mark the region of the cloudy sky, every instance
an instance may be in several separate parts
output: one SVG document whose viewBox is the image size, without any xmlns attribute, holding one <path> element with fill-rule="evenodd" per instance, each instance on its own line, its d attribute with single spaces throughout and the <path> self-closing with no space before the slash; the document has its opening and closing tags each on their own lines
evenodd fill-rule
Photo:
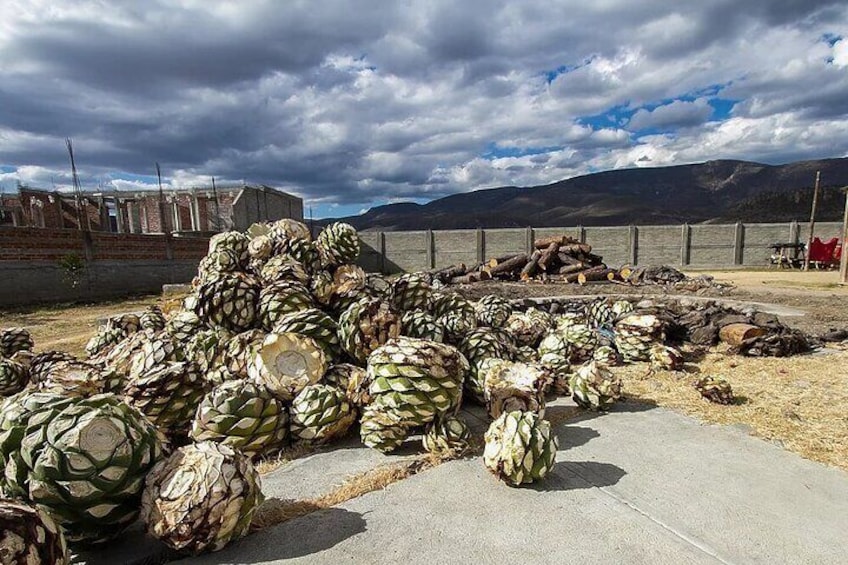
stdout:
<svg viewBox="0 0 848 565">
<path fill-rule="evenodd" d="M 848 3 L 811 0 L 707 0 L 700 2 L 618 0 L 424 0 L 220 1 L 210 0 L 84 1 L 4 0 L 0 5 L 0 185 L 12 190 L 18 181 L 47 188 L 69 185 L 65 137 L 72 137 L 83 184 L 129 190 L 153 185 L 154 162 L 160 162 L 167 182 L 179 187 L 216 179 L 267 183 L 304 196 L 317 217 L 349 214 L 374 205 L 401 200 L 424 201 L 460 191 L 503 185 L 534 185 L 609 168 L 681 164 L 724 157 L 773 163 L 848 155 Z"/>
</svg>

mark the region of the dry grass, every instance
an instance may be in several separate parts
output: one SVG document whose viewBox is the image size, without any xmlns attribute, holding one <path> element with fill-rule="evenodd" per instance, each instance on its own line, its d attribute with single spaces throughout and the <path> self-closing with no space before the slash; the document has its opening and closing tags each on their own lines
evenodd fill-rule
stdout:
<svg viewBox="0 0 848 565">
<path fill-rule="evenodd" d="M 399 462 L 380 466 L 350 478 L 337 488 L 317 498 L 297 501 L 276 499 L 266 500 L 257 511 L 252 522 L 252 528 L 256 530 L 279 524 L 289 520 L 310 514 L 316 511 L 332 507 L 371 492 L 383 489 L 392 484 L 434 467 L 452 458 L 441 457 L 427 453 Z"/>
<path fill-rule="evenodd" d="M 848 371 L 848 351 L 829 350 L 829 355 L 808 355 L 789 358 L 747 358 L 712 352 L 688 372 L 648 371 L 645 365 L 633 365 L 617 370 L 624 382 L 625 393 L 629 398 L 653 403 L 680 411 L 708 423 L 747 426 L 755 436 L 774 441 L 789 450 L 809 459 L 848 470 Z M 699 375 L 714 375 L 724 377 L 730 383 L 737 398 L 737 404 L 727 406 L 714 404 L 702 398 L 691 384 Z"/>
<path fill-rule="evenodd" d="M 258 462 L 256 468 L 260 474 L 266 474 L 279 468 L 288 462 L 313 454 L 318 449 L 314 446 L 306 443 L 298 443 L 279 452 L 270 457 L 265 458 Z"/>
<path fill-rule="evenodd" d="M 162 304 L 162 300 L 157 296 L 145 296 L 141 297 L 93 304 L 61 304 L 24 307 L 0 310 L 0 327 L 22 326 L 28 329 L 34 337 L 36 351 L 56 349 L 62 350 L 85 358 L 84 346 L 95 332 L 100 319 L 122 313 L 140 311 L 153 304 Z"/>
</svg>

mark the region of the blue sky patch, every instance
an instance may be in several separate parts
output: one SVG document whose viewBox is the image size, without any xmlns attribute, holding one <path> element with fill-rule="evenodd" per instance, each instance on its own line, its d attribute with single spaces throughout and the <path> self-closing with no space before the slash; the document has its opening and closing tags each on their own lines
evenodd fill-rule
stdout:
<svg viewBox="0 0 848 565">
<path fill-rule="evenodd" d="M 524 147 L 506 146 L 501 146 L 494 142 L 490 142 L 481 156 L 483 159 L 492 160 L 502 158 L 527 156 L 553 152 L 563 149 L 563 146 Z"/>
<path fill-rule="evenodd" d="M 832 47 L 838 42 L 843 39 L 841 35 L 830 33 L 826 33 L 822 35 L 821 40 L 826 43 L 831 47 Z"/>
</svg>

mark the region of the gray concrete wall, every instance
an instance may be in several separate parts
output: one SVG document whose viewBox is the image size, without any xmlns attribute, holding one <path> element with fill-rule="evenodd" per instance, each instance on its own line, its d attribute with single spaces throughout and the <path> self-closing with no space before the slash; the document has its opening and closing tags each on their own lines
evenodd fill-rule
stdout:
<svg viewBox="0 0 848 565">
<path fill-rule="evenodd" d="M 478 262 L 477 243 L 477 230 L 446 230 L 446 231 L 433 231 L 434 247 L 434 268 L 441 268 L 461 263 L 472 266 Z M 469 246 L 467 242 L 473 242 Z"/>
<path fill-rule="evenodd" d="M 638 226 L 637 232 L 636 264 L 660 264 L 677 265 L 681 264 L 682 258 L 684 230 L 682 226 Z"/>
<path fill-rule="evenodd" d="M 25 262 L 3 262 L 0 266 L 0 307 L 40 302 L 89 301 L 141 293 L 159 293 L 165 283 L 189 283 L 197 269 L 197 260 L 173 261 L 103 261 L 89 262 L 81 274 L 78 285 L 74 286 L 64 271 L 54 262 L 31 261 Z"/>
<path fill-rule="evenodd" d="M 632 264 L 631 256 L 629 226 L 615 226 L 613 227 L 589 227 L 585 228 L 585 242 L 591 245 L 594 253 L 602 256 L 607 264 L 612 265 Z"/>
<path fill-rule="evenodd" d="M 292 218 L 298 220 L 303 220 L 303 202 L 300 198 L 273 190 L 263 190 L 251 187 L 244 187 L 233 202 L 233 214 L 234 230 L 245 230 L 252 224 L 257 222 L 270 221 L 286 218 Z"/>
<path fill-rule="evenodd" d="M 714 224 L 655 226 L 629 226 L 485 229 L 401 232 L 362 232 L 363 252 L 359 264 L 368 270 L 392 273 L 445 267 L 460 263 L 471 265 L 499 256 L 527 252 L 534 239 L 564 234 L 590 244 L 594 253 L 602 256 L 606 264 L 616 267 L 626 264 L 642 265 L 657 264 L 701 268 L 760 267 L 768 265 L 771 252 L 769 244 L 792 241 L 806 243 L 810 231 L 806 222 L 759 224 Z M 824 240 L 840 236 L 842 224 L 834 222 L 816 223 L 815 235 Z"/>
<path fill-rule="evenodd" d="M 402 271 L 410 272 L 420 270 L 425 270 L 431 268 L 429 261 L 429 240 L 430 232 L 424 231 L 410 231 L 406 232 L 384 232 L 386 265 L 385 270 L 390 273 Z M 474 240 L 470 239 L 467 245 L 473 245 Z"/>
</svg>

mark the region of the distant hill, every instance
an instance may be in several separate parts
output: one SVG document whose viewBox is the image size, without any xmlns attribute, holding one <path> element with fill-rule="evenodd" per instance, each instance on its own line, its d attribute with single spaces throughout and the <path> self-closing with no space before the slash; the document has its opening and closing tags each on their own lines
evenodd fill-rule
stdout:
<svg viewBox="0 0 848 565">
<path fill-rule="evenodd" d="M 720 160 L 697 164 L 651 168 L 620 169 L 585 175 L 542 186 L 493 188 L 453 195 L 424 204 L 401 203 L 375 207 L 362 215 L 342 218 L 360 230 L 402 230 L 500 227 L 640 224 L 644 225 L 733 221 L 775 221 L 808 218 L 816 170 L 821 171 L 823 192 L 818 219 L 823 220 L 841 220 L 844 198 L 836 188 L 848 185 L 848 157 L 774 165 L 732 160 Z"/>
</svg>

